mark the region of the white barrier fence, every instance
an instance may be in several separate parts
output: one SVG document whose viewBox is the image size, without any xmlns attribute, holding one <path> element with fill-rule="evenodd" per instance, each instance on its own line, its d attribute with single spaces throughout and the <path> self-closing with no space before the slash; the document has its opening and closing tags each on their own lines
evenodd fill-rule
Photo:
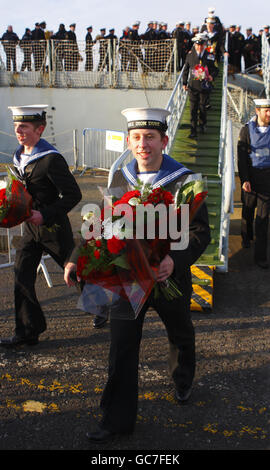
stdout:
<svg viewBox="0 0 270 470">
<path fill-rule="evenodd" d="M 21 225 L 12 229 L 6 229 L 0 228 L 0 269 L 10 267 L 14 265 L 15 252 L 15 248 L 12 242 L 14 237 L 21 237 L 23 234 L 23 223 Z M 43 256 L 38 267 L 38 273 L 41 269 L 43 273 L 48 286 L 48 287 L 52 287 L 53 285 L 45 263 L 45 259 L 50 257 L 48 256 Z"/>
<path fill-rule="evenodd" d="M 87 128 L 83 130 L 82 157 L 82 161 L 83 173 L 88 169 L 97 169 L 110 170 L 114 162 L 125 149 L 126 147 L 126 140 L 127 132 L 122 132 L 110 130 L 102 129 Z"/>
</svg>

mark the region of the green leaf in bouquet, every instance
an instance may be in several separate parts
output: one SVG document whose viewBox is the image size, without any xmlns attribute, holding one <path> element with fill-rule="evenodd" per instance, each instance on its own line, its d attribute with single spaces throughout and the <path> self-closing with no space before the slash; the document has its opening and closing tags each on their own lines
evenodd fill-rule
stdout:
<svg viewBox="0 0 270 470">
<path fill-rule="evenodd" d="M 181 187 L 177 193 L 176 197 L 176 201 L 175 201 L 178 208 L 181 204 L 183 204 L 187 203 L 194 199 L 195 195 L 200 193 L 204 191 L 204 181 L 202 180 L 193 180 L 189 182 L 181 186 Z"/>
<path fill-rule="evenodd" d="M 111 264 L 115 265 L 124 269 L 130 269 L 130 266 L 128 262 L 125 254 L 122 254 L 110 262 L 109 264 Z"/>
</svg>

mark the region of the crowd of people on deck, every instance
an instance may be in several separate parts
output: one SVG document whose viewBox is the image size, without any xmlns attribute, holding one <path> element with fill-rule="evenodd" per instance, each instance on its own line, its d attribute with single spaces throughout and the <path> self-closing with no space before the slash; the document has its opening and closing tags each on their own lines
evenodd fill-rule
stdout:
<svg viewBox="0 0 270 470">
<path fill-rule="evenodd" d="M 124 28 L 121 37 L 117 37 L 114 28 L 110 28 L 108 35 L 104 26 L 94 38 L 92 25 L 86 28 L 87 32 L 85 38 L 85 59 L 81 55 L 77 40 L 75 23 L 71 23 L 68 30 L 62 22 L 57 32 L 48 31 L 46 21 L 36 23 L 34 29 L 27 28 L 20 39 L 10 24 L 2 36 L 1 40 L 6 56 L 6 70 L 16 72 L 17 68 L 16 57 L 16 46 L 19 45 L 23 52 L 24 59 L 21 65 L 21 71 L 32 70 L 31 58 L 33 54 L 34 66 L 35 71 L 45 71 L 44 60 L 46 52 L 46 40 L 53 40 L 57 50 L 57 62 L 56 66 L 58 70 L 78 70 L 80 61 L 85 60 L 84 68 L 87 72 L 94 70 L 93 49 L 94 44 L 99 44 L 99 60 L 97 68 L 98 71 L 109 69 L 108 48 L 111 44 L 111 65 L 114 66 L 115 56 L 115 45 L 118 45 L 122 71 L 138 71 L 138 63 L 141 63 L 143 72 L 152 71 L 163 71 L 167 65 L 168 72 L 168 61 L 172 50 L 171 41 L 165 40 L 176 39 L 177 57 L 177 71 L 181 70 L 184 64 L 186 56 L 193 46 L 192 40 L 197 33 L 205 31 L 208 35 L 208 49 L 214 49 L 218 59 L 225 46 L 225 36 L 228 31 L 228 43 L 229 63 L 237 73 L 241 71 L 241 61 L 244 56 L 244 69 L 248 69 L 261 62 L 262 33 L 270 39 L 269 26 L 265 25 L 255 34 L 250 26 L 246 31 L 246 37 L 241 31 L 241 26 L 232 24 L 228 27 L 224 26 L 214 9 L 208 8 L 208 14 L 200 26 L 191 27 L 191 22 L 180 21 L 172 31 L 168 31 L 168 26 L 166 22 L 149 21 L 146 31 L 142 33 L 139 30 L 141 21 L 136 21 L 130 26 Z"/>
</svg>

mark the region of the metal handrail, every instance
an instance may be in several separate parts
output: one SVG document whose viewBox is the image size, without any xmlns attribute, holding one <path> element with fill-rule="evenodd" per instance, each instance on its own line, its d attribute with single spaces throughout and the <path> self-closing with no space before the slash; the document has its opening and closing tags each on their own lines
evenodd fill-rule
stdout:
<svg viewBox="0 0 270 470">
<path fill-rule="evenodd" d="M 174 139 L 179 123 L 183 110 L 185 106 L 187 95 L 187 91 L 184 90 L 182 86 L 183 84 L 183 74 L 184 68 L 182 68 L 181 72 L 178 77 L 175 85 L 169 100 L 167 104 L 166 109 L 171 113 L 168 119 L 168 129 L 167 134 L 169 138 L 166 150 L 167 153 L 170 153 Z"/>
<path fill-rule="evenodd" d="M 220 132 L 219 154 L 218 167 L 218 173 L 221 178 L 222 175 L 224 160 L 225 143 L 226 135 L 227 111 L 227 95 L 228 73 L 228 55 L 226 54 L 224 55 L 223 70 L 223 74 L 222 97 L 221 119 Z M 228 33 L 226 33 L 225 46 L 225 50 L 228 51 Z"/>
<path fill-rule="evenodd" d="M 224 182 L 224 214 L 233 213 L 233 197 L 232 197 L 235 187 L 234 181 L 235 181 L 234 175 L 235 175 L 234 161 L 233 142 L 232 128 L 232 124 L 231 120 L 227 120 L 226 133 L 225 155 L 224 164 L 224 176 L 223 174 Z"/>
<path fill-rule="evenodd" d="M 266 36 L 263 32 L 262 39 L 262 65 L 263 77 L 265 88 L 265 93 L 267 98 L 270 99 L 270 45 Z"/>
</svg>

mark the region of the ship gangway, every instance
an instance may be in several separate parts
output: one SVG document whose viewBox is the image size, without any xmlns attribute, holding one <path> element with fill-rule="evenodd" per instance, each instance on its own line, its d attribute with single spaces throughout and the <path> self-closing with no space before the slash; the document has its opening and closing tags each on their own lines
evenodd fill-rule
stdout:
<svg viewBox="0 0 270 470">
<path fill-rule="evenodd" d="M 191 267 L 192 275 L 193 292 L 191 302 L 191 309 L 204 312 L 213 310 L 214 276 L 216 271 L 226 273 L 228 269 L 228 248 L 230 215 L 233 211 L 233 201 L 235 185 L 234 180 L 234 165 L 232 124 L 227 115 L 227 91 L 228 69 L 228 57 L 224 55 L 224 59 L 219 65 L 219 74 L 215 80 L 210 101 L 211 107 L 208 111 L 206 134 L 198 134 L 197 139 L 190 139 L 190 107 L 188 94 L 184 91 L 182 73 L 179 75 L 173 91 L 167 105 L 167 109 L 171 111 L 168 123 L 168 130 L 169 140 L 166 152 L 176 160 L 182 163 L 196 173 L 200 173 L 207 182 L 208 195 L 207 202 L 211 232 L 211 241 L 208 247 L 195 264 Z M 115 160 L 110 170 L 108 180 L 109 185 L 115 171 L 124 164 L 131 157 L 128 148 Z"/>
</svg>

